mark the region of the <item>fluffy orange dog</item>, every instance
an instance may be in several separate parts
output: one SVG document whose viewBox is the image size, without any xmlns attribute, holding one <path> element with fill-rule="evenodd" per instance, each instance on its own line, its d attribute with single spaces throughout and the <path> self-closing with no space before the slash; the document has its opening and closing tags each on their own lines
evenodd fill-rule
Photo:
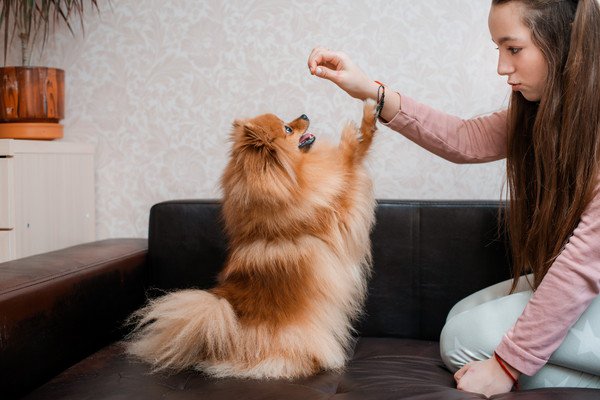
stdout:
<svg viewBox="0 0 600 400">
<path fill-rule="evenodd" d="M 128 352 L 152 364 L 155 370 L 196 368 L 216 377 L 293 378 L 309 375 L 324 369 L 338 369 L 344 366 L 352 337 L 352 321 L 361 313 L 370 267 L 370 233 L 374 220 L 374 201 L 371 181 L 363 165 L 376 129 L 373 103 L 366 103 L 360 130 L 352 124 L 345 126 L 338 147 L 319 142 L 312 145 L 314 136 L 306 132 L 310 121 L 304 115 L 287 124 L 271 113 L 233 123 L 231 158 L 222 178 L 225 228 L 230 240 L 230 252 L 217 286 L 210 291 L 188 290 L 177 291 L 157 299 L 134 315 L 137 325 L 128 344 Z"/>
</svg>

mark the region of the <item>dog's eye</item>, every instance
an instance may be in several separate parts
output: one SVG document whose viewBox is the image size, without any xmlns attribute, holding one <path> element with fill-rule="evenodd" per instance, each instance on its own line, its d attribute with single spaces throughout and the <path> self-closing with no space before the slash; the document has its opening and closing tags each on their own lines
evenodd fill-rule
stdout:
<svg viewBox="0 0 600 400">
<path fill-rule="evenodd" d="M 287 134 L 291 134 L 293 133 L 293 129 L 291 127 L 287 126 L 285 126 L 285 131 Z"/>
</svg>

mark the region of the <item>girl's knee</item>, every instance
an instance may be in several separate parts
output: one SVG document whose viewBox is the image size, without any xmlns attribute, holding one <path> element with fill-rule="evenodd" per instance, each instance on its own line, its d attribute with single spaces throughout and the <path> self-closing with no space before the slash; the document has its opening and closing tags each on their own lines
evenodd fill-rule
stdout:
<svg viewBox="0 0 600 400">
<path fill-rule="evenodd" d="M 484 360 L 490 358 L 504 335 L 517 320 L 529 298 L 531 294 L 523 293 L 518 293 L 487 302 L 452 316 L 447 320 L 440 337 L 440 351 L 442 359 L 451 371 L 457 370 L 470 361 Z"/>
<path fill-rule="evenodd" d="M 440 338 L 440 352 L 442 359 L 447 367 L 454 372 L 469 362 L 479 360 L 483 360 L 489 358 L 495 347 L 494 343 L 496 338 L 494 336 L 490 337 L 489 331 L 477 318 L 473 318 L 472 311 L 465 311 L 454 316 L 448 320 L 443 328 Z"/>
</svg>

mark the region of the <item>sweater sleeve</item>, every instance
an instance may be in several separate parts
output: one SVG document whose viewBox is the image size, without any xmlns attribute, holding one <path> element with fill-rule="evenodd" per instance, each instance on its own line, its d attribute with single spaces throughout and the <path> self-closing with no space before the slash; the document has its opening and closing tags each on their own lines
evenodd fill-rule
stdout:
<svg viewBox="0 0 600 400">
<path fill-rule="evenodd" d="M 597 179 L 594 198 L 588 205 L 568 242 L 551 267 L 515 324 L 503 338 L 496 350 L 499 355 L 512 366 L 526 375 L 532 375 L 541 369 L 565 338 L 569 330 L 600 292 L 600 179 Z"/>
<path fill-rule="evenodd" d="M 391 121 L 382 123 L 400 133 L 420 146 L 445 159 L 457 163 L 479 163 L 495 161 L 506 157 L 507 139 L 507 111 L 505 110 L 481 117 L 467 120 L 452 116 L 417 102 L 409 97 L 402 95 L 401 100 L 401 108 Z"/>
</svg>

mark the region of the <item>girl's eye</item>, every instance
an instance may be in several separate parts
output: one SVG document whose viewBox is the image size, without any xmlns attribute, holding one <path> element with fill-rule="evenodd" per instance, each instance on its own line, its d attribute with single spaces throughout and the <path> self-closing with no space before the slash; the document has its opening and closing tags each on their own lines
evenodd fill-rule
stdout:
<svg viewBox="0 0 600 400">
<path fill-rule="evenodd" d="M 293 133 L 293 131 L 291 127 L 287 126 L 285 126 L 285 130 L 287 134 L 289 134 Z"/>
<path fill-rule="evenodd" d="M 507 50 L 513 55 L 514 55 L 521 51 L 521 48 L 509 47 Z M 496 47 L 496 50 L 499 50 L 499 47 Z"/>
</svg>

